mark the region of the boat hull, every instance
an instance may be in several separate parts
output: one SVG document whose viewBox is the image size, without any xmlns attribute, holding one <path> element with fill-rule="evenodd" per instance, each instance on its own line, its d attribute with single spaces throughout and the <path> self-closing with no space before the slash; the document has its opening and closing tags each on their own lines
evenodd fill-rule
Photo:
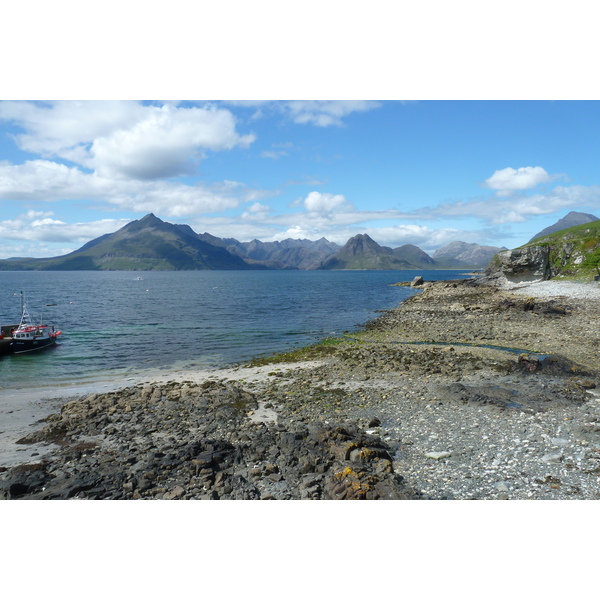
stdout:
<svg viewBox="0 0 600 600">
<path fill-rule="evenodd" d="M 52 337 L 40 338 L 32 340 L 13 340 L 11 344 L 11 351 L 16 354 L 35 351 L 43 349 L 53 345 L 56 343 L 56 338 Z"/>
</svg>

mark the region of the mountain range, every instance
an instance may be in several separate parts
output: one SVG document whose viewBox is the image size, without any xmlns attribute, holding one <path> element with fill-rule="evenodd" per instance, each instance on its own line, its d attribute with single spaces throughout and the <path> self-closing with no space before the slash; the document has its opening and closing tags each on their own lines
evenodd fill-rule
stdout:
<svg viewBox="0 0 600 600">
<path fill-rule="evenodd" d="M 66 255 L 52 258 L 13 258 L 0 261 L 0 270 L 173 270 L 324 269 L 446 269 L 485 268 L 493 256 L 503 248 L 453 242 L 436 251 L 432 257 L 416 246 L 407 244 L 394 249 L 380 245 L 365 234 L 355 235 L 342 247 L 323 238 L 318 241 L 289 239 L 273 242 L 240 242 L 232 238 L 219 238 L 208 233 L 198 234 L 188 225 L 178 225 L 165 222 L 150 213 L 143 218 L 129 223 L 114 233 L 101 236 L 87 243 L 77 250 Z"/>
<path fill-rule="evenodd" d="M 316 241 L 292 239 L 272 242 L 263 242 L 256 240 L 249 242 L 240 242 L 232 238 L 222 239 L 207 233 L 197 235 L 200 239 L 208 243 L 225 249 L 232 254 L 245 260 L 249 265 L 260 266 L 272 269 L 294 269 L 307 270 L 316 269 L 320 266 L 324 259 L 336 253 L 339 249 L 338 245 L 323 238 Z"/>
</svg>

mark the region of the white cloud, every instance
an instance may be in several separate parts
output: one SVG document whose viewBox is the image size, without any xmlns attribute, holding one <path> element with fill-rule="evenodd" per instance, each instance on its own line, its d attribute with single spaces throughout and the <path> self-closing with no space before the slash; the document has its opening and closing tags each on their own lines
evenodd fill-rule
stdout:
<svg viewBox="0 0 600 600">
<path fill-rule="evenodd" d="M 288 238 L 317 240 L 323 237 L 340 245 L 344 245 L 353 236 L 360 233 L 366 233 L 381 245 L 395 247 L 407 244 L 413 244 L 425 249 L 434 249 L 454 240 L 481 242 L 481 232 L 447 227 L 436 229 L 421 225 L 410 224 L 392 225 L 377 224 L 400 219 L 407 216 L 395 211 L 362 211 L 349 209 L 345 211 L 322 215 L 316 212 L 304 211 L 286 214 L 265 214 L 265 218 L 252 218 L 247 211 L 247 217 L 243 223 L 233 217 L 211 217 L 203 218 L 198 230 L 207 231 L 220 237 L 233 237 L 243 242 L 258 239 L 265 241 L 280 241 Z M 255 206 L 256 214 L 262 216 L 259 206 Z M 337 202 L 333 201 L 331 204 L 322 207 L 328 209 Z"/>
<path fill-rule="evenodd" d="M 15 200 L 33 200 L 50 202 L 59 200 L 99 196 L 110 192 L 112 186 L 111 182 L 86 174 L 76 167 L 71 167 L 48 160 L 32 160 L 20 165 L 13 165 L 6 162 L 0 163 L 0 199 Z"/>
<path fill-rule="evenodd" d="M 126 177 L 138 179 L 156 179 L 193 173 L 203 155 L 202 150 L 229 150 L 236 146 L 247 147 L 256 138 L 252 135 L 239 136 L 235 129 L 235 119 L 229 111 L 215 108 L 191 108 L 187 109 L 164 106 L 159 108 L 149 106 L 144 118 L 128 128 L 112 132 L 109 136 L 97 138 L 91 147 L 90 154 L 92 158 L 91 163 L 100 175 L 111 177 Z"/>
<path fill-rule="evenodd" d="M 271 212 L 271 210 L 269 206 L 256 202 L 240 216 L 244 220 L 249 220 L 260 221 L 264 220 L 268 217 Z"/>
<path fill-rule="evenodd" d="M 266 115 L 275 112 L 280 112 L 298 124 L 311 124 L 319 127 L 340 126 L 344 125 L 343 119 L 355 112 L 366 112 L 380 107 L 381 103 L 377 101 L 365 100 L 296 100 L 292 101 L 226 101 L 233 106 L 258 109 L 250 119 L 259 119 Z"/>
<path fill-rule="evenodd" d="M 232 209 L 245 202 L 255 201 L 274 193 L 250 188 L 238 182 L 226 181 L 212 185 L 187 185 L 182 183 L 166 181 L 114 180 L 94 174 L 85 173 L 76 167 L 70 167 L 47 160 L 26 161 L 23 165 L 0 164 L 0 199 L 54 202 L 67 199 L 91 199 L 107 203 L 129 211 L 158 213 L 171 217 L 211 213 Z"/>
<path fill-rule="evenodd" d="M 181 217 L 199 214 L 207 214 L 220 212 L 236 208 L 242 203 L 249 201 L 260 195 L 256 190 L 247 189 L 226 191 L 199 184 L 192 186 L 158 181 L 160 182 L 147 182 L 132 193 L 128 193 L 125 186 L 123 195 L 115 195 L 107 199 L 111 204 L 133 211 L 142 213 L 153 212 L 170 217 Z"/>
<path fill-rule="evenodd" d="M 342 246 L 352 237 L 360 233 L 366 233 L 380 245 L 394 248 L 407 244 L 415 244 L 428 253 L 452 241 L 458 240 L 469 242 L 481 243 L 483 238 L 487 236 L 480 231 L 451 228 L 431 228 L 411 224 L 379 227 L 371 226 L 367 223 L 344 226 L 329 226 L 316 225 L 302 216 L 288 215 L 286 219 L 281 218 L 275 226 L 272 220 L 265 222 L 241 222 L 231 219 L 216 218 L 204 219 L 198 230 L 207 231 L 220 237 L 232 237 L 242 241 L 257 239 L 267 242 L 288 239 L 309 239 L 315 241 L 323 237 Z"/>
<path fill-rule="evenodd" d="M 53 219 L 49 218 L 45 218 L 43 219 L 37 219 L 31 222 L 31 227 L 42 227 L 56 225 L 63 225 L 67 224 L 63 221 Z"/>
<path fill-rule="evenodd" d="M 128 223 L 130 219 L 106 219 L 85 223 L 68 223 L 59 220 L 48 218 L 39 219 L 32 210 L 13 219 L 0 221 L 0 239 L 16 241 L 20 243 L 3 243 L 0 252 L 0 258 L 9 258 L 15 256 L 23 256 L 46 257 L 63 255 L 78 248 L 85 243 L 107 233 L 112 233 Z M 57 249 L 56 244 L 64 245 Z M 72 247 L 65 248 L 65 243 Z"/>
<path fill-rule="evenodd" d="M 94 139 L 107 135 L 116 130 L 125 129 L 142 118 L 144 108 L 140 103 L 128 101 L 60 101 L 43 103 L 33 102 L 8 102 L 0 102 L 0 119 L 12 121 L 26 131 L 15 136 L 15 140 L 21 149 L 47 157 L 59 157 L 82 164 L 87 160 L 87 150 Z"/>
<path fill-rule="evenodd" d="M 495 171 L 493 175 L 484 181 L 484 185 L 489 188 L 497 191 L 497 196 L 505 196 L 517 191 L 531 189 L 543 183 L 547 183 L 558 177 L 549 175 L 544 168 L 538 166 L 534 167 L 527 166 L 516 169 L 509 167 Z"/>
<path fill-rule="evenodd" d="M 313 241 L 322 237 L 319 232 L 315 232 L 313 228 L 307 228 L 304 226 L 298 225 L 294 225 L 286 230 L 274 235 L 270 241 L 281 241 L 287 239 L 313 239 Z"/>
<path fill-rule="evenodd" d="M 346 200 L 345 196 L 338 194 L 322 193 L 315 191 L 309 193 L 307 197 L 302 202 L 304 206 L 309 213 L 316 213 L 322 216 L 327 215 L 329 219 L 333 210 L 340 209 L 351 209 L 350 203 Z"/>
<path fill-rule="evenodd" d="M 325 127 L 334 125 L 339 126 L 343 124 L 343 118 L 354 112 L 361 112 L 371 110 L 379 107 L 380 103 L 375 101 L 353 100 L 315 101 L 300 100 L 296 101 L 285 102 L 285 107 L 290 114 L 294 122 L 301 124 L 312 124 L 321 127 Z"/>
<path fill-rule="evenodd" d="M 165 103 L 161 106 L 145 105 L 138 102 L 119 102 L 115 101 L 89 102 L 62 101 L 49 103 L 19 102 L 0 102 L 0 119 L 12 121 L 25 130 L 23 134 L 14 135 L 14 139 L 23 150 L 39 154 L 45 158 L 61 158 L 95 170 L 100 176 L 111 178 L 157 179 L 192 173 L 206 150 L 216 151 L 229 150 L 237 146 L 246 147 L 254 141 L 255 135 L 239 135 L 236 130 L 236 119 L 230 111 L 212 106 L 187 108 Z"/>
<path fill-rule="evenodd" d="M 467 217 L 477 219 L 496 225 L 523 222 L 532 216 L 551 214 L 570 208 L 578 207 L 580 209 L 586 206 L 600 208 L 600 186 L 557 186 L 546 194 L 524 195 L 507 197 L 494 197 L 487 199 L 477 199 L 444 204 L 415 211 L 409 215 L 415 218 L 436 219 L 452 217 Z"/>
</svg>

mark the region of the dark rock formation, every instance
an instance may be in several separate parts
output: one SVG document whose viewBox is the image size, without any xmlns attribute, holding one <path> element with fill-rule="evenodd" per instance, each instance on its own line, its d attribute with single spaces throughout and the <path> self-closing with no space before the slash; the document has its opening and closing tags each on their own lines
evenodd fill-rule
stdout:
<svg viewBox="0 0 600 600">
<path fill-rule="evenodd" d="M 551 274 L 549 262 L 549 248 L 545 246 L 529 246 L 510 250 L 506 250 L 497 254 L 494 260 L 485 273 L 489 277 L 504 277 L 513 282 L 529 282 L 548 279 Z"/>
<path fill-rule="evenodd" d="M 52 459 L 7 470 L 0 477 L 0 496 L 9 499 L 192 499 L 418 499 L 419 494 L 407 488 L 393 469 L 392 451 L 379 437 L 365 433 L 357 424 L 294 423 L 281 419 L 278 423 L 249 419 L 258 407 L 259 399 L 251 393 L 234 385 L 209 381 L 199 386 L 177 384 L 131 388 L 72 401 L 64 405 L 60 414 L 48 416 L 44 429 L 22 439 L 20 443 L 45 441 L 59 446 Z"/>
</svg>

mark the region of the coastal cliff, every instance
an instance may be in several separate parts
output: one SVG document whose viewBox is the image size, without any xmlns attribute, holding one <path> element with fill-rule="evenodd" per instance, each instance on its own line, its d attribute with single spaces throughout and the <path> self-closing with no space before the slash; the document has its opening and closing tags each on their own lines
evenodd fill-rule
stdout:
<svg viewBox="0 0 600 600">
<path fill-rule="evenodd" d="M 486 278 L 490 280 L 506 280 L 513 283 L 540 281 L 559 277 L 564 278 L 575 278 L 585 280 L 598 279 L 600 275 L 600 220 L 577 226 L 542 237 L 519 248 L 499 252 L 492 260 L 485 273 Z"/>
</svg>

